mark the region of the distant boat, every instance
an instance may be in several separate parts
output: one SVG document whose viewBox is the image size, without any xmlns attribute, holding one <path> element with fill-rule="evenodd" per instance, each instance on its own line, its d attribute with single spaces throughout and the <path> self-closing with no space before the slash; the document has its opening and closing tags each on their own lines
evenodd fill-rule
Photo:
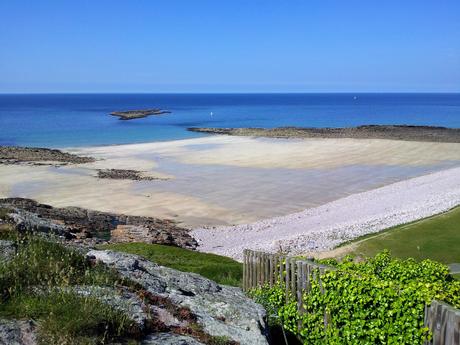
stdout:
<svg viewBox="0 0 460 345">
<path fill-rule="evenodd" d="M 210 116 L 212 117 L 213 116 L 213 112 L 210 112 Z"/>
<path fill-rule="evenodd" d="M 357 96 L 354 96 L 353 99 L 356 100 L 357 98 Z"/>
</svg>

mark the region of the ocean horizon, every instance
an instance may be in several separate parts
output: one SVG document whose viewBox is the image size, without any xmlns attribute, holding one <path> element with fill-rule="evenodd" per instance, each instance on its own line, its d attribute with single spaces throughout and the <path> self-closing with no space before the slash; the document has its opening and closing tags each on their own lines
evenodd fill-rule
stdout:
<svg viewBox="0 0 460 345">
<path fill-rule="evenodd" d="M 176 140 L 199 137 L 206 134 L 187 131 L 187 127 L 258 127 L 269 128 L 287 126 L 312 127 L 346 127 L 364 125 L 421 125 L 460 128 L 460 93 L 231 93 L 188 94 L 184 93 L 171 94 L 165 93 L 115 93 L 57 94 L 0 94 L 0 145 L 52 147 L 67 147 L 94 146 Z M 171 113 L 123 122 L 108 114 L 113 111 L 146 108 L 159 108 L 171 111 Z"/>
</svg>

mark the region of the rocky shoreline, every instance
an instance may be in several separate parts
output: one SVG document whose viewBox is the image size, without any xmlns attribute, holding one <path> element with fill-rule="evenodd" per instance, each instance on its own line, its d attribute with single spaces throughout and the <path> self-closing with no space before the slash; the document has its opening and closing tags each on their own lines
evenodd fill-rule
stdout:
<svg viewBox="0 0 460 345">
<path fill-rule="evenodd" d="M 11 164 L 20 164 L 43 165 L 56 164 L 61 165 L 90 163 L 96 160 L 92 157 L 80 156 L 55 149 L 44 148 L 26 147 L 4 146 L 0 146 L 0 164 L 10 165 Z"/>
<path fill-rule="evenodd" d="M 107 241 L 116 242 L 142 242 L 177 246 L 184 248 L 193 249 L 198 245 L 193 237 L 189 234 L 189 230 L 178 226 L 174 221 L 149 217 L 131 216 L 102 212 L 75 207 L 55 208 L 51 206 L 39 203 L 31 199 L 17 198 L 0 199 L 0 210 L 8 222 L 15 225 L 18 230 L 27 231 L 50 233 L 76 243 L 99 243 Z"/>
<path fill-rule="evenodd" d="M 235 136 L 248 136 L 274 138 L 343 138 L 366 139 L 383 139 L 413 141 L 432 142 L 460 143 L 460 128 L 452 128 L 428 126 L 392 125 L 364 125 L 364 126 L 341 128 L 280 127 L 271 129 L 257 128 L 188 128 L 189 131 L 212 134 L 221 134 Z"/>
</svg>

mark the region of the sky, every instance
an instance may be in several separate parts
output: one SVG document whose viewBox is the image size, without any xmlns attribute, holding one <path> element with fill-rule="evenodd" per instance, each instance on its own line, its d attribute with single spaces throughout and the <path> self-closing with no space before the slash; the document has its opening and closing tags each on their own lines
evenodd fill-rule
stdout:
<svg viewBox="0 0 460 345">
<path fill-rule="evenodd" d="M 99 92 L 372 92 L 460 92 L 460 0 L 454 0 L 346 0 L 182 0 L 77 0 L 0 0 L 0 93 Z"/>
</svg>

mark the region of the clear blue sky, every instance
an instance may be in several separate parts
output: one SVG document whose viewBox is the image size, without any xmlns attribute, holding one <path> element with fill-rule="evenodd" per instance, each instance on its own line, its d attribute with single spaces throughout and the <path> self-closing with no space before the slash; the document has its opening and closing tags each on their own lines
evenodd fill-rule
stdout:
<svg viewBox="0 0 460 345">
<path fill-rule="evenodd" d="M 272 0 L 166 0 L 162 1 L 148 0 L 0 0 L 0 92 L 359 92 L 405 92 L 460 92 L 460 0 L 335 0 Z"/>
</svg>

